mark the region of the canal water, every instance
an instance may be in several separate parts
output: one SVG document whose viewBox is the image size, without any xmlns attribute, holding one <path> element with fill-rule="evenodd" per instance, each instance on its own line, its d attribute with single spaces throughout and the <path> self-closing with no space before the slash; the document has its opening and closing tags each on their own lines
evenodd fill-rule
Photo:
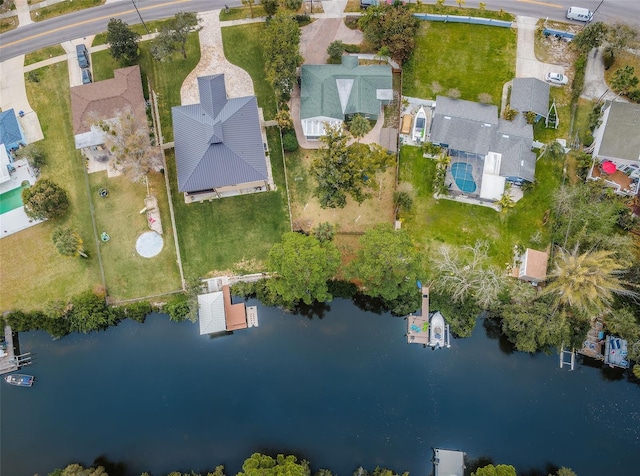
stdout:
<svg viewBox="0 0 640 476">
<path fill-rule="evenodd" d="M 370 470 L 379 465 L 421 476 L 429 475 L 432 446 L 465 450 L 471 458 L 490 457 L 496 462 L 512 464 L 521 471 L 544 468 L 547 463 L 572 467 L 579 475 L 636 474 L 640 442 L 640 386 L 627 380 L 626 375 L 580 364 L 574 372 L 559 369 L 557 356 L 510 353 L 509 349 L 481 319 L 471 338 L 453 341 L 450 349 L 435 351 L 406 343 L 404 319 L 362 311 L 349 301 L 337 299 L 319 317 L 309 318 L 259 306 L 260 326 L 220 338 L 199 337 L 197 323 L 171 323 L 165 315 L 151 315 L 144 324 L 128 321 L 105 332 L 71 336 L 55 341 L 42 332 L 21 334 L 21 351 L 34 353 L 35 364 L 28 371 L 38 378 L 33 389 L 0 385 L 1 476 L 42 475 L 76 461 L 89 466 L 98 456 L 119 464 L 123 474 L 139 476 L 143 470 L 159 476 L 174 470 L 207 470 L 224 463 L 230 476 L 240 470 L 243 460 L 255 451 L 292 452 L 309 460 L 314 470 L 324 466 L 341 476 L 349 476 L 359 464 Z"/>
</svg>

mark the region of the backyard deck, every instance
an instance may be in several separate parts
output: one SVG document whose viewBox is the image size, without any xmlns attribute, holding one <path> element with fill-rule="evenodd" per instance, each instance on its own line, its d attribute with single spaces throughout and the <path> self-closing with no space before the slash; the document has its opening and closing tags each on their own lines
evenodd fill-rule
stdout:
<svg viewBox="0 0 640 476">
<path fill-rule="evenodd" d="M 604 328 L 602 322 L 596 319 L 592 323 L 591 329 L 588 332 L 582 347 L 577 352 L 581 354 L 598 360 L 604 360 L 603 345 L 604 340 L 603 337 Z"/>
</svg>

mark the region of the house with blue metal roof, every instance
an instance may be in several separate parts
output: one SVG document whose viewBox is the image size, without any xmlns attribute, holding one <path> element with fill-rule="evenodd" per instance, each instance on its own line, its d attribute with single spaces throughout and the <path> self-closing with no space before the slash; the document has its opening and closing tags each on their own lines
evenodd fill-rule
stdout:
<svg viewBox="0 0 640 476">
<path fill-rule="evenodd" d="M 390 103 L 393 98 L 391 65 L 360 65 L 357 56 L 343 55 L 341 64 L 302 65 L 301 69 L 300 116 L 303 133 L 307 140 L 316 140 L 325 134 L 324 124 L 337 125 L 357 114 L 372 120 L 377 120 L 382 111 L 382 106 Z"/>
<path fill-rule="evenodd" d="M 177 173 L 178 189 L 185 194 L 185 202 L 190 202 L 236 195 L 263 192 L 275 189 L 269 159 L 266 153 L 266 140 L 263 135 L 256 96 L 228 98 L 223 73 L 197 78 L 201 103 L 172 107 L 174 135 L 174 145 Z"/>
<path fill-rule="evenodd" d="M 4 144 L 6 150 L 9 154 L 13 151 L 19 149 L 20 145 L 25 147 L 26 143 L 23 132 L 17 119 L 14 109 L 8 109 L 8 110 L 0 112 L 0 144 Z"/>
</svg>

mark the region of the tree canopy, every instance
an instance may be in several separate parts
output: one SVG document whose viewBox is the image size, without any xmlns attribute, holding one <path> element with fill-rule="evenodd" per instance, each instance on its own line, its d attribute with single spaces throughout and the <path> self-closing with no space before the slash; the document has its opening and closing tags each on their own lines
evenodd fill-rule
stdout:
<svg viewBox="0 0 640 476">
<path fill-rule="evenodd" d="M 111 18 L 108 23 L 107 30 L 107 43 L 109 43 L 110 54 L 115 59 L 124 63 L 132 63 L 138 56 L 138 42 L 142 36 L 130 29 L 127 23 L 120 19 L 115 18 Z"/>
<path fill-rule="evenodd" d="M 116 120 L 102 120 L 97 123 L 105 132 L 105 144 L 109 150 L 114 163 L 114 167 L 135 182 L 139 181 L 152 171 L 159 168 L 162 164 L 162 158 L 159 148 L 151 145 L 146 119 L 142 124 L 129 107 L 128 107 L 117 113 Z"/>
<path fill-rule="evenodd" d="M 310 476 L 310 470 L 308 462 L 304 460 L 298 463 L 296 457 L 292 455 L 288 455 L 278 454 L 275 459 L 269 456 L 258 453 L 254 453 L 242 464 L 242 471 L 236 476 Z"/>
<path fill-rule="evenodd" d="M 308 236 L 292 232 L 284 234 L 281 242 L 274 245 L 269 254 L 269 263 L 274 272 L 275 276 L 266 283 L 269 290 L 280 297 L 285 306 L 292 307 L 301 302 L 309 305 L 316 301 L 321 302 L 331 301 L 332 297 L 328 290 L 327 282 L 334 276 L 340 263 L 340 253 L 331 241 L 320 242 L 315 236 Z"/>
<path fill-rule="evenodd" d="M 607 26 L 602 22 L 592 22 L 587 25 L 578 32 L 574 37 L 571 44 L 578 48 L 581 52 L 586 53 L 594 48 L 598 48 L 604 41 L 607 31 Z"/>
<path fill-rule="evenodd" d="M 39 179 L 33 186 L 22 189 L 22 197 L 25 212 L 30 218 L 39 220 L 46 219 L 54 219 L 62 217 L 66 212 L 69 206 L 69 201 L 66 191 L 54 182 L 48 179 Z"/>
<path fill-rule="evenodd" d="M 302 63 L 303 59 L 299 51 L 300 35 L 300 28 L 293 15 L 284 11 L 280 11 L 273 16 L 266 27 L 264 40 L 265 48 L 265 63 L 266 75 L 281 100 L 288 100 L 291 92 L 297 80 L 296 73 L 297 67 Z"/>
<path fill-rule="evenodd" d="M 409 235 L 404 229 L 394 230 L 390 224 L 384 223 L 367 230 L 360 240 L 361 247 L 358 251 L 356 259 L 350 264 L 350 273 L 353 278 L 361 283 L 365 294 L 374 297 L 379 297 L 387 301 L 393 301 L 401 297 L 411 294 L 419 296 L 419 292 L 416 287 L 416 283 L 423 273 L 421 254 Z"/>
<path fill-rule="evenodd" d="M 360 204 L 370 196 L 370 190 L 375 188 L 377 183 L 374 179 L 377 174 L 384 171 L 391 162 L 392 156 L 381 147 L 375 144 L 363 144 L 355 143 L 347 146 L 348 136 L 341 125 L 332 126 L 326 123 L 325 132 L 321 139 L 325 146 L 313 160 L 310 171 L 317 184 L 314 192 L 322 208 L 342 208 L 346 205 L 348 195 Z"/>
<path fill-rule="evenodd" d="M 83 241 L 79 234 L 74 230 L 64 227 L 57 227 L 52 234 L 52 240 L 58 252 L 66 256 L 72 256 L 74 257 L 79 256 L 88 257 L 84 249 Z"/>
<path fill-rule="evenodd" d="M 510 465 L 501 464 L 494 466 L 493 464 L 489 464 L 489 465 L 479 468 L 474 472 L 472 472 L 472 476 L 516 476 L 516 471 L 514 467 Z"/>
<path fill-rule="evenodd" d="M 562 248 L 557 249 L 554 266 L 548 274 L 549 281 L 542 294 L 553 297 L 555 304 L 569 309 L 579 316 L 589 317 L 603 312 L 611 307 L 615 295 L 633 295 L 634 293 L 625 287 L 625 283 L 620 276 L 627 267 L 612 256 L 614 252 L 601 250 L 587 251 L 580 253 L 577 246 L 573 250 L 569 251 Z"/>
<path fill-rule="evenodd" d="M 199 31 L 203 28 L 200 25 L 201 21 L 198 17 L 196 12 L 178 12 L 164 23 L 159 34 L 154 41 L 151 50 L 153 57 L 157 60 L 162 60 L 169 56 L 179 48 L 182 53 L 183 58 L 187 58 L 186 47 L 187 40 L 190 33 Z"/>
<path fill-rule="evenodd" d="M 397 2 L 392 5 L 383 4 L 378 6 L 373 6 L 367 9 L 360 18 L 359 23 L 366 39 L 376 51 L 386 48 L 394 60 L 401 64 L 409 59 L 415 47 L 415 40 L 420 22 L 405 5 Z"/>
</svg>

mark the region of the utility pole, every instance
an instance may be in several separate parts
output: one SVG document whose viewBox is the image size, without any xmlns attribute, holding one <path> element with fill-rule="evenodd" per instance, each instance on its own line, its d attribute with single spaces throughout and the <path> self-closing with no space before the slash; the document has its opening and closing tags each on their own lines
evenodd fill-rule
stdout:
<svg viewBox="0 0 640 476">
<path fill-rule="evenodd" d="M 140 20 L 144 27 L 148 35 L 150 32 L 141 16 L 141 15 L 137 7 L 135 0 L 131 0 L 134 7 L 140 19 Z"/>
</svg>

